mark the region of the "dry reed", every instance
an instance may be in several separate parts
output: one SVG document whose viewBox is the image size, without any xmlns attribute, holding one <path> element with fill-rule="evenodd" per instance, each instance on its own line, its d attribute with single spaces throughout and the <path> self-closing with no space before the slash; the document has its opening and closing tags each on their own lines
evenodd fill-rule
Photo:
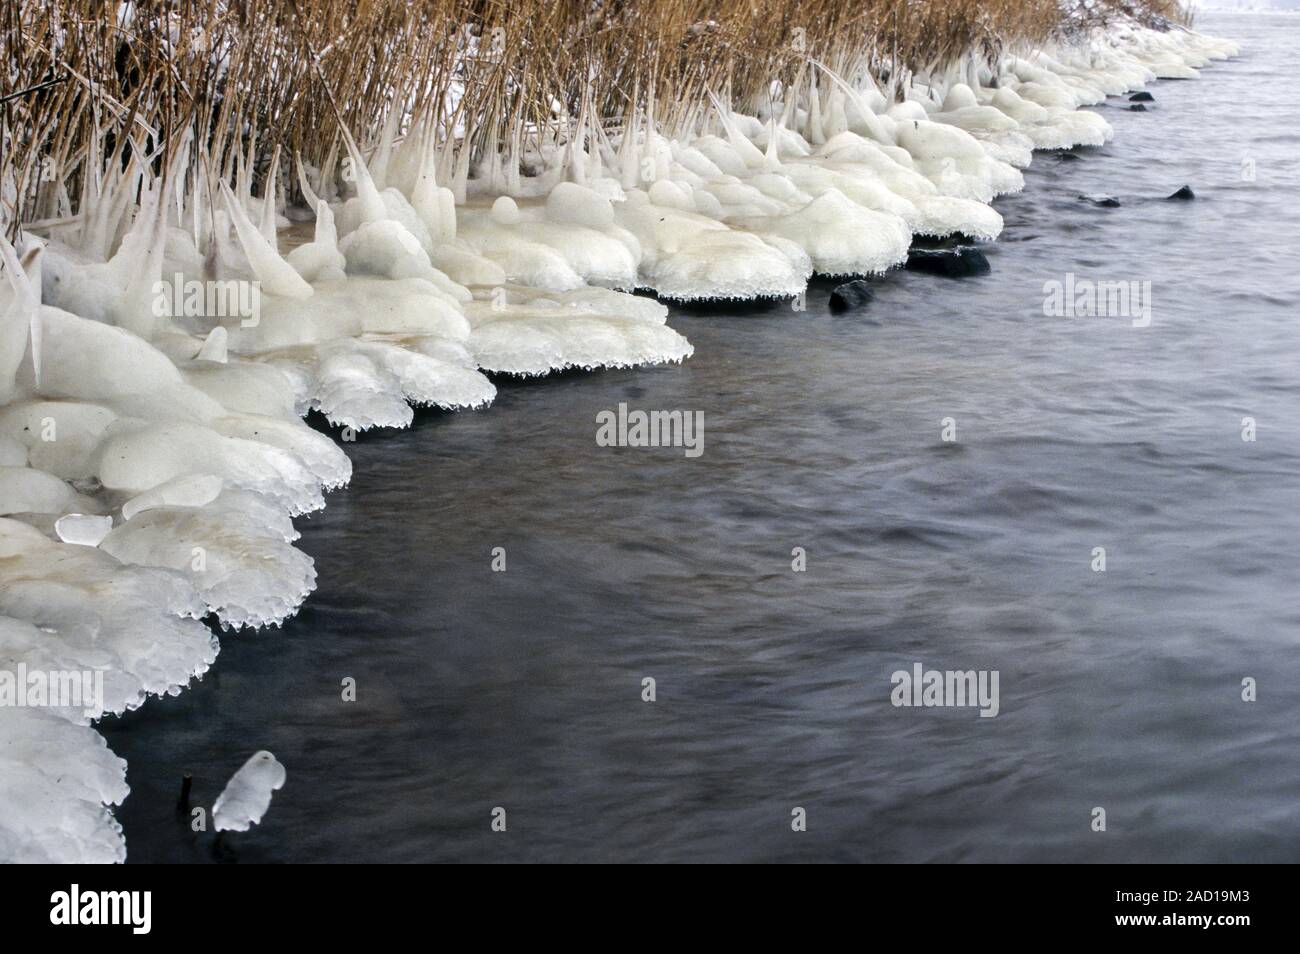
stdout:
<svg viewBox="0 0 1300 954">
<path fill-rule="evenodd" d="M 339 120 L 364 143 L 377 143 L 385 127 L 399 134 L 418 127 L 473 162 L 505 151 L 516 166 L 525 153 L 524 140 L 595 136 L 624 124 L 650 122 L 670 132 L 702 119 L 715 96 L 752 109 L 778 81 L 787 87 L 820 81 L 811 59 L 855 80 L 887 78 L 890 90 L 915 72 L 934 72 L 970 53 L 992 61 L 1013 44 L 1037 44 L 1122 14 L 1156 26 L 1183 17 L 1175 0 L 601 0 L 355 0 L 347 5 L 327 0 L 43 0 L 6 5 L 0 19 L 6 86 L 0 89 L 0 217 L 11 234 L 20 222 L 71 218 L 106 168 L 137 158 L 161 170 L 193 131 L 187 162 L 205 161 L 214 175 L 260 183 L 272 156 L 300 155 L 326 168 L 339 153 Z"/>
</svg>

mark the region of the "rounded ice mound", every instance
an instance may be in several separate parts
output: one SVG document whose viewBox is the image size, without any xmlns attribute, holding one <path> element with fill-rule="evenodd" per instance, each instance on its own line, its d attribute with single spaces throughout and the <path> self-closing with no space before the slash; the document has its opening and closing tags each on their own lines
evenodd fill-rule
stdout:
<svg viewBox="0 0 1300 954">
<path fill-rule="evenodd" d="M 0 515 L 31 513 L 36 514 L 65 514 L 82 506 L 84 502 L 78 493 L 69 485 L 55 476 L 30 467 L 2 467 L 0 471 Z"/>
<path fill-rule="evenodd" d="M 546 199 L 546 215 L 552 222 L 580 225 L 600 231 L 608 230 L 615 225 L 613 206 L 609 199 L 583 186 L 569 182 L 561 182 L 554 187 Z"/>
<path fill-rule="evenodd" d="M 912 228 L 917 233 L 941 238 L 960 233 L 980 240 L 993 241 L 1001 232 L 1004 224 L 1001 215 L 992 207 L 971 200 L 939 195 L 920 196 L 916 202 L 918 214 Z"/>
<path fill-rule="evenodd" d="M 404 399 L 411 404 L 424 407 L 439 407 L 445 409 L 476 408 L 489 405 L 497 395 L 494 385 L 479 371 L 409 347 L 367 337 L 356 343 L 356 349 L 397 380 Z"/>
<path fill-rule="evenodd" d="M 415 416 L 406 401 L 400 383 L 394 375 L 382 369 L 369 357 L 359 351 L 352 339 L 340 339 L 320 349 L 311 394 L 311 406 L 325 415 L 331 424 L 361 431 L 376 427 L 406 428 Z"/>
<path fill-rule="evenodd" d="M 464 210 L 461 216 L 460 235 L 476 252 L 499 265 L 508 281 L 540 287 L 562 290 L 581 287 L 586 282 L 560 250 L 532 239 L 517 226 L 504 226 L 492 215 L 476 215 L 473 210 Z"/>
<path fill-rule="evenodd" d="M 287 778 L 286 770 L 271 752 L 263 750 L 254 754 L 231 778 L 214 803 L 212 811 L 215 831 L 247 831 L 252 825 L 260 823 L 270 805 L 273 792 L 282 788 Z"/>
<path fill-rule="evenodd" d="M 477 365 L 490 371 L 523 375 L 539 375 L 566 368 L 622 367 L 680 361 L 694 353 L 687 339 L 664 324 L 667 309 L 659 303 L 608 290 L 584 289 L 555 294 L 515 290 L 516 303 L 504 305 L 479 301 L 466 308 L 475 326 L 469 345 Z"/>
<path fill-rule="evenodd" d="M 123 428 L 109 437 L 101 448 L 98 476 L 105 488 L 133 495 L 145 492 L 176 477 L 194 474 L 214 474 L 231 486 L 257 491 L 279 500 L 294 515 L 320 509 L 324 504 L 319 481 L 294 453 L 256 441 L 223 436 L 209 427 L 177 422 Z"/>
<path fill-rule="evenodd" d="M 260 443 L 288 452 L 305 466 L 322 488 L 330 490 L 345 486 L 351 478 L 352 467 L 350 459 L 332 439 L 312 429 L 296 418 L 287 420 L 259 415 L 235 413 L 212 421 L 210 426 L 224 436 Z"/>
<path fill-rule="evenodd" d="M 103 711 L 118 713 L 138 707 L 149 694 L 175 694 L 195 676 L 204 674 L 215 658 L 219 644 L 199 619 L 207 610 L 192 588 L 180 575 L 168 571 L 125 565 L 100 549 L 53 542 L 35 529 L 12 520 L 0 519 L 0 613 L 38 625 L 47 634 L 41 646 L 59 663 L 52 668 L 69 671 L 100 670 L 105 672 Z"/>
<path fill-rule="evenodd" d="M 83 318 L 50 306 L 43 306 L 40 313 L 42 330 L 42 366 L 39 393 L 47 397 L 100 401 L 157 390 L 182 383 L 181 374 L 167 356 L 144 340 L 124 329 Z M 30 373 L 31 367 L 29 362 L 25 370 Z"/>
<path fill-rule="evenodd" d="M 687 212 L 696 212 L 697 208 L 691 193 L 682 185 L 669 179 L 660 179 L 650 185 L 647 193 L 650 201 L 655 205 Z"/>
<path fill-rule="evenodd" d="M 472 250 L 463 240 L 453 239 L 436 245 L 431 256 L 432 264 L 450 278 L 463 286 L 497 286 L 506 282 L 506 275 L 500 265 Z"/>
<path fill-rule="evenodd" d="M 122 803 L 129 791 L 125 780 L 126 762 L 111 752 L 102 736 L 91 727 L 70 722 L 48 709 L 0 707 L 0 803 L 6 807 L 0 814 L 0 858 L 9 863 L 64 864 L 109 864 L 125 862 L 126 849 L 121 827 L 106 806 Z M 0 631 L 0 656 L 3 652 L 4 636 Z"/>
<path fill-rule="evenodd" d="M 812 162 L 829 159 L 838 164 L 852 164 L 872 171 L 886 188 L 903 198 L 914 201 L 919 196 L 937 194 L 937 187 L 918 170 L 910 153 L 898 147 L 886 147 L 847 131 L 828 140 L 819 150 Z"/>
<path fill-rule="evenodd" d="M 400 190 L 389 186 L 379 196 L 382 202 L 382 208 L 376 209 L 360 195 L 349 198 L 338 211 L 336 218 L 337 235 L 341 237 L 349 236 L 367 223 L 386 221 L 396 225 L 414 239 L 419 246 L 427 252 L 433 247 L 433 237 L 426 223 Z"/>
<path fill-rule="evenodd" d="M 23 443 L 3 433 L 3 426 L 0 424 L 0 467 L 26 467 L 28 462 L 28 452 Z"/>
<path fill-rule="evenodd" d="M 128 564 L 169 568 L 188 577 L 207 606 L 228 627 L 277 625 L 294 614 L 315 586 L 316 574 L 312 559 L 273 533 L 251 531 L 246 520 L 231 520 L 220 508 L 185 508 L 158 507 L 139 513 L 107 534 L 99 545 L 103 551 Z"/>
<path fill-rule="evenodd" d="M 654 204 L 645 194 L 634 192 L 615 210 L 620 223 L 637 237 L 643 251 L 639 281 L 664 297 L 681 300 L 724 298 L 791 297 L 803 291 L 812 268 L 807 262 L 797 262 L 786 252 L 748 232 L 736 230 L 704 216 Z"/>
<path fill-rule="evenodd" d="M 512 286 L 506 290 L 510 301 L 522 304 L 531 304 L 543 298 L 574 309 L 600 315 L 606 315 L 658 325 L 664 325 L 669 315 L 669 307 L 652 298 L 637 296 L 615 290 L 597 287 L 586 287 L 566 292 L 553 292 L 517 286 Z"/>
<path fill-rule="evenodd" d="M 827 275 L 860 275 L 880 273 L 906 260 L 911 235 L 905 223 L 896 216 L 872 211 L 850 200 L 836 189 L 830 189 L 798 210 L 784 215 L 742 220 L 736 222 L 762 236 L 771 235 L 786 239 L 804 250 L 810 256 L 815 272 Z"/>
<path fill-rule="evenodd" d="M 302 376 L 307 405 L 323 413 L 332 424 L 362 430 L 374 427 L 407 427 L 414 417 L 408 402 L 447 408 L 479 407 L 495 398 L 495 388 L 464 359 L 466 353 L 460 341 L 425 335 L 369 335 L 361 339 L 341 338 L 310 350 L 278 353 L 267 358 L 292 376 Z M 460 315 L 468 338 L 469 322 Z"/>
<path fill-rule="evenodd" d="M 489 213 L 473 208 L 462 210 L 460 235 L 476 252 L 499 264 L 509 282 L 560 291 L 579 288 L 588 282 L 613 287 L 631 287 L 635 282 L 639 251 L 633 238 L 614 224 L 612 206 L 606 198 L 572 183 L 561 183 L 573 188 L 554 190 L 544 206 L 534 203 L 520 209 L 509 197 L 500 197 Z M 501 212 L 508 202 L 508 214 Z"/>
<path fill-rule="evenodd" d="M 898 144 L 911 154 L 918 170 L 930 178 L 942 194 L 988 203 L 997 195 L 1019 191 L 1024 185 L 1023 177 L 1017 169 L 988 155 L 978 140 L 962 129 L 940 123 L 913 121 L 901 124 L 898 129 Z"/>
<path fill-rule="evenodd" d="M 123 519 L 128 522 L 138 513 L 160 507 L 174 506 L 185 507 L 201 507 L 215 500 L 222 491 L 224 483 L 220 477 L 209 474 L 188 474 L 164 482 L 126 501 L 121 509 Z"/>
<path fill-rule="evenodd" d="M 520 212 L 514 199 L 508 196 L 503 195 L 496 198 L 493 203 L 489 214 L 494 223 L 501 226 L 508 227 L 519 224 L 522 220 Z"/>
<path fill-rule="evenodd" d="M 294 391 L 291 382 L 280 370 L 266 364 L 249 361 L 234 361 L 216 364 L 196 360 L 182 369 L 187 382 L 205 393 L 228 410 L 289 419 L 296 417 Z"/>
<path fill-rule="evenodd" d="M 409 278 L 421 278 L 427 280 L 438 290 L 453 300 L 464 300 L 469 296 L 465 290 L 435 268 L 421 243 L 401 223 L 388 219 L 363 224 L 342 239 L 338 248 L 346 260 L 347 275 L 369 275 L 396 279 Z"/>
</svg>

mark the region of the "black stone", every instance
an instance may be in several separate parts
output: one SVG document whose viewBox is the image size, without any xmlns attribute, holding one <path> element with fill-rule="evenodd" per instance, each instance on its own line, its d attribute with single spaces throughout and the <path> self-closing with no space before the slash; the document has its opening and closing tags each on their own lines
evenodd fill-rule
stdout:
<svg viewBox="0 0 1300 954">
<path fill-rule="evenodd" d="M 941 237 L 918 233 L 913 235 L 910 245 L 910 249 L 953 251 L 965 246 L 970 246 L 976 244 L 976 240 L 970 236 L 960 232 L 955 232 Z"/>
<path fill-rule="evenodd" d="M 1147 107 L 1141 103 L 1131 104 L 1128 108 L 1130 111 L 1143 112 L 1147 111 Z"/>
<path fill-rule="evenodd" d="M 1191 200 L 1195 198 L 1195 194 L 1189 185 L 1185 185 L 1174 193 L 1168 196 L 1167 199 L 1174 200 Z"/>
<path fill-rule="evenodd" d="M 856 280 L 837 286 L 831 293 L 829 303 L 832 312 L 839 313 L 863 307 L 870 303 L 874 297 L 874 292 L 869 282 L 862 280 Z"/>
<path fill-rule="evenodd" d="M 957 278 L 987 274 L 992 270 L 985 255 L 975 247 L 968 246 L 951 251 L 941 251 L 918 249 L 910 250 L 906 265 L 907 269 L 946 277 Z"/>
<path fill-rule="evenodd" d="M 1121 200 L 1115 196 L 1105 195 L 1080 195 L 1079 199 L 1086 201 L 1098 207 L 1111 208 L 1116 208 L 1121 206 Z"/>
<path fill-rule="evenodd" d="M 1078 161 L 1081 157 L 1075 153 L 1066 151 L 1057 153 L 1056 157 L 1057 161 Z"/>
<path fill-rule="evenodd" d="M 1147 102 L 1154 102 L 1154 97 L 1150 92 L 1144 91 L 1139 91 L 1129 97 L 1130 102 L 1138 103 Z"/>
</svg>

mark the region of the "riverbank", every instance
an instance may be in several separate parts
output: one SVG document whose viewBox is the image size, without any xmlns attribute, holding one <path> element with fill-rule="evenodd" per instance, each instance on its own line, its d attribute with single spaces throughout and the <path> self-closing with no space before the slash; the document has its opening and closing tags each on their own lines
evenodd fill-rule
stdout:
<svg viewBox="0 0 1300 954">
<path fill-rule="evenodd" d="M 996 236 L 1002 220 L 985 204 L 1000 192 L 1016 192 L 1030 145 L 1106 138 L 1105 121 L 1081 120 L 1080 104 L 1207 60 L 1192 34 L 1124 29 L 1097 47 L 1055 49 L 1057 58 L 1011 57 L 999 65 L 998 87 L 932 79 L 918 97 L 877 112 L 871 93 L 827 81 L 827 108 L 790 109 L 791 126 L 720 107 L 690 147 L 663 140 L 652 122 L 624 141 L 621 172 L 552 186 L 544 203 L 520 186 L 514 198 L 451 203 L 458 185 L 438 187 L 417 175 L 390 192 L 371 167 L 423 169 L 436 181 L 438 157 L 417 136 L 380 142 L 369 158 L 349 149 L 357 194 L 332 208 L 319 198 L 328 183 L 303 166 L 301 191 L 317 216 L 312 243 L 279 254 L 275 203 L 259 203 L 239 182 L 214 213 L 205 192 L 136 167 L 75 223 L 48 228 L 43 250 L 20 246 L 7 263 L 10 355 L 18 358 L 4 413 L 11 519 L 4 520 L 6 653 L 53 670 L 101 669 L 109 673 L 105 713 L 134 708 L 149 694 L 175 693 L 212 664 L 218 645 L 197 619 L 210 613 L 229 626 L 280 622 L 296 611 L 316 580 L 288 518 L 321 508 L 323 491 L 348 481 L 351 465 L 333 442 L 301 425 L 297 415 L 311 408 L 352 431 L 411 423 L 410 403 L 469 408 L 489 402 L 496 390 L 484 370 L 535 374 L 566 367 L 612 367 L 684 359 L 692 352 L 661 305 L 601 286 L 634 283 L 677 297 L 798 294 L 812 271 L 870 274 L 899 263 L 914 233 Z M 9 800 L 18 807 L 0 844 L 14 860 L 121 860 L 126 849 L 107 806 L 125 798 L 124 767 L 79 714 L 6 711 Z M 260 282 L 261 310 L 202 333 L 191 315 L 141 313 L 156 274 L 203 278 L 214 254 L 233 281 Z M 66 238 L 107 249 L 126 226 L 117 259 L 98 265 L 77 258 Z M 139 181 L 147 187 L 139 215 L 118 220 Z M 53 525 L 70 512 L 113 518 L 105 523 Z M 596 150 L 566 167 L 571 171 L 609 161 Z M 645 168 L 654 174 L 647 190 L 621 181 Z"/>
</svg>

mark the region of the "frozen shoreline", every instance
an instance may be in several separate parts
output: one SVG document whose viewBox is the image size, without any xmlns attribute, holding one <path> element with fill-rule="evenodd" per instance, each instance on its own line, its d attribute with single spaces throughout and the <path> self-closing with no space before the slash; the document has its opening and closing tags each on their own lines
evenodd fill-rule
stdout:
<svg viewBox="0 0 1300 954">
<path fill-rule="evenodd" d="M 80 251 L 51 244 L 28 260 L 23 281 L 15 252 L 6 261 L 5 389 L 0 444 L 6 469 L 1 655 L 35 669 L 107 672 L 104 712 L 132 709 L 151 694 L 176 693 L 212 664 L 218 647 L 198 618 L 211 611 L 228 627 L 276 623 L 293 614 L 315 584 L 310 560 L 294 548 L 291 517 L 323 506 L 323 491 L 346 484 L 351 466 L 336 444 L 302 425 L 299 414 L 313 407 L 343 427 L 406 426 L 412 403 L 475 408 L 495 393 L 483 370 L 539 375 L 560 367 L 619 366 L 684 359 L 691 345 L 665 325 L 665 307 L 608 288 L 648 285 L 668 297 L 795 295 L 811 273 L 870 274 L 900 263 L 914 233 L 996 236 L 1001 221 L 985 203 L 1017 188 L 1030 150 L 1105 141 L 1107 124 L 1077 108 L 1164 76 L 1182 77 L 1233 48 L 1189 34 L 1126 30 L 1093 49 L 1103 71 L 1082 50 L 1058 50 L 1056 60 L 1007 60 L 995 91 L 967 63 L 934 84 L 936 95 L 886 109 L 878 91 L 832 88 L 826 103 L 793 104 L 766 120 L 721 110 L 689 145 L 667 139 L 648 124 L 636 135 L 561 161 L 545 176 L 512 184 L 513 200 L 480 195 L 485 184 L 454 171 L 443 188 L 439 153 L 413 136 L 354 160 L 356 194 L 331 208 L 318 200 L 314 241 L 280 255 L 276 213 L 241 188 L 205 223 L 201 203 L 159 190 L 147 199 L 111 261 L 104 262 L 134 183 L 124 176 L 77 225 L 45 232 Z M 125 768 L 79 712 L 0 708 L 5 814 L 0 853 L 6 860 L 121 861 L 126 846 L 107 806 L 126 797 Z M 141 314 L 154 282 L 167 275 L 201 276 L 215 254 L 228 277 L 262 283 L 259 324 L 212 334 L 193 316 Z M 65 523 L 62 543 L 53 522 L 68 513 L 109 516 L 113 525 Z M 308 194 L 338 185 L 304 171 Z"/>
</svg>

